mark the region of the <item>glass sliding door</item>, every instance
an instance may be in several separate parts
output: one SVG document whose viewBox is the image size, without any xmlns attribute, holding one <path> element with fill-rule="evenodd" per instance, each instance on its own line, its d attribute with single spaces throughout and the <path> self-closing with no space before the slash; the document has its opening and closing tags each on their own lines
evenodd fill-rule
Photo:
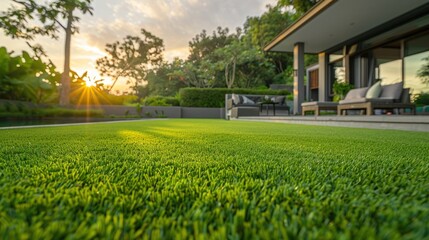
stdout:
<svg viewBox="0 0 429 240">
<path fill-rule="evenodd" d="M 393 43 L 387 44 L 381 47 L 374 49 L 372 55 L 374 56 L 375 64 L 374 72 L 375 76 L 375 81 L 370 82 L 369 86 L 370 85 L 374 84 L 377 80 L 381 80 L 381 85 L 386 85 L 400 82 L 403 80 L 402 73 L 401 43 L 399 41 Z"/>
<path fill-rule="evenodd" d="M 405 46 L 404 71 L 405 71 L 404 78 L 404 87 L 410 88 L 411 96 L 413 100 L 420 94 L 429 94 L 429 33 L 406 41 Z"/>
</svg>

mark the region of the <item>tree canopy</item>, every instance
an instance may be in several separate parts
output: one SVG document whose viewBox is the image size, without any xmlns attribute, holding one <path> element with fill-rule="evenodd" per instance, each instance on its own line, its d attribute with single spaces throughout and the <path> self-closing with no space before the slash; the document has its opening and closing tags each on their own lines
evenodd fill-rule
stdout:
<svg viewBox="0 0 429 240">
<path fill-rule="evenodd" d="M 163 40 L 142 28 L 141 31 L 142 36 L 126 36 L 121 43 L 119 40 L 111 44 L 107 44 L 105 50 L 108 55 L 97 60 L 97 68 L 103 76 L 108 76 L 112 77 L 114 81 L 108 90 L 111 90 L 119 78 L 126 78 L 127 83 L 133 83 L 135 88 L 143 82 L 148 74 L 149 67 L 155 68 L 161 64 L 163 60 L 164 45 Z"/>
</svg>

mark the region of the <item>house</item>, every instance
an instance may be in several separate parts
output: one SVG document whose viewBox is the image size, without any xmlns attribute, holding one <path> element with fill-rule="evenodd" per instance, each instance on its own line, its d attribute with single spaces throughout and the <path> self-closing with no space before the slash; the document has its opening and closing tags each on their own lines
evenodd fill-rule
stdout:
<svg viewBox="0 0 429 240">
<path fill-rule="evenodd" d="M 265 47 L 264 51 L 281 52 L 294 52 L 294 113 L 298 115 L 301 111 L 301 103 L 306 100 L 323 101 L 331 101 L 333 96 L 332 88 L 334 81 L 351 83 L 356 88 L 371 86 L 378 79 L 384 85 L 403 81 L 405 88 L 410 88 L 412 99 L 422 93 L 429 93 L 429 77 L 421 72 L 425 66 L 429 69 L 429 0 L 320 0 L 312 9 L 285 30 Z M 318 54 L 318 66 L 309 70 L 311 81 L 307 85 L 312 88 L 307 90 L 308 99 L 304 99 L 306 90 L 304 81 L 305 69 L 303 55 L 307 54 Z"/>
</svg>

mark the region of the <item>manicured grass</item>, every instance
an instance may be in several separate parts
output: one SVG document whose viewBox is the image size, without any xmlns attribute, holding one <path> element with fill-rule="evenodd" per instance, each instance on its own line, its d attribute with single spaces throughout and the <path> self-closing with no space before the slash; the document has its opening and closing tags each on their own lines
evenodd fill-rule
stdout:
<svg viewBox="0 0 429 240">
<path fill-rule="evenodd" d="M 311 126 L 214 120 L 161 120 L 150 121 L 12 130 L 0 130 L 0 239 L 7 239 L 116 239 L 151 238 L 276 239 L 429 239 L 429 133 L 386 131 Z"/>
</svg>

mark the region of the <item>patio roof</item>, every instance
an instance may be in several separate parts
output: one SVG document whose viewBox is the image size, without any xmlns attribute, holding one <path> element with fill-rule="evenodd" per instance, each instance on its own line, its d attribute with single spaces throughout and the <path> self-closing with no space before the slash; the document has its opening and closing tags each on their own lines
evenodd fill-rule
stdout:
<svg viewBox="0 0 429 240">
<path fill-rule="evenodd" d="M 319 53 L 325 51 L 349 41 L 387 23 L 395 20 L 425 5 L 429 5 L 427 0 L 360 0 L 320 0 L 311 10 L 284 31 L 265 47 L 264 51 L 287 52 L 293 52 L 294 44 L 301 42 L 305 44 L 305 53 Z"/>
</svg>

